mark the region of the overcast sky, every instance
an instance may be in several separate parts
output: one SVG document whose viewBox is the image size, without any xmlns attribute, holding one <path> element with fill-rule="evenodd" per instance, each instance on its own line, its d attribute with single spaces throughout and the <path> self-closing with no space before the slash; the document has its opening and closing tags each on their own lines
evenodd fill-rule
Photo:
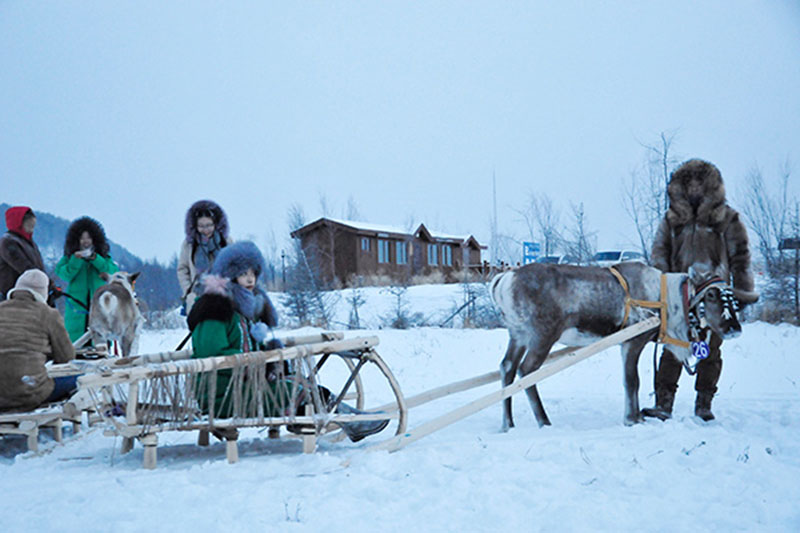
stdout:
<svg viewBox="0 0 800 533">
<path fill-rule="evenodd" d="M 598 230 L 599 247 L 620 246 L 635 239 L 621 202 L 622 181 L 643 161 L 642 142 L 655 143 L 661 130 L 678 131 L 673 149 L 680 158 L 702 157 L 721 168 L 732 204 L 746 174 L 756 165 L 773 178 L 788 159 L 793 165 L 793 186 L 800 173 L 800 3 L 795 1 L 453 2 L 29 2 L 0 0 L 0 202 L 24 204 L 68 218 L 89 215 L 103 222 L 109 237 L 142 257 L 168 260 L 179 248 L 185 211 L 194 200 L 211 197 L 227 209 L 236 238 L 254 237 L 264 247 L 272 231 L 281 245 L 288 234 L 287 208 L 300 203 L 310 221 L 321 215 L 319 196 L 324 196 L 340 218 L 351 196 L 367 222 L 403 226 L 409 216 L 447 233 L 471 233 L 488 244 L 493 173 L 496 177 L 500 231 L 522 234 L 516 213 L 528 192 L 548 193 L 565 212 L 571 203 L 584 202 L 589 225 Z"/>
</svg>

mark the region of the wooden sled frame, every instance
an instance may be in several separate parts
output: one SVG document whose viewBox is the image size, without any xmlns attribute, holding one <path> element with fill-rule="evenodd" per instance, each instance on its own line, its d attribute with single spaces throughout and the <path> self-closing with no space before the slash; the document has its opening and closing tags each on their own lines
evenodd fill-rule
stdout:
<svg viewBox="0 0 800 533">
<path fill-rule="evenodd" d="M 73 427 L 73 433 L 79 433 L 81 426 L 81 418 L 79 413 L 77 417 L 66 414 L 64 409 L 65 403 L 55 403 L 29 412 L 0 414 L 0 434 L 23 435 L 27 436 L 27 446 L 29 451 L 38 452 L 38 436 L 41 428 L 49 428 L 53 429 L 55 441 L 62 444 L 63 440 L 62 426 L 64 422 L 71 422 Z"/>
<path fill-rule="evenodd" d="M 281 426 L 291 426 L 293 432 L 299 433 L 303 441 L 303 452 L 310 453 L 315 450 L 318 437 L 330 434 L 334 440 L 343 438 L 338 423 L 388 419 L 398 420 L 396 435 L 404 434 L 407 424 L 407 409 L 404 397 L 397 381 L 389 368 L 375 350 L 379 341 L 377 337 L 364 337 L 342 340 L 342 334 L 324 334 L 284 340 L 289 346 L 281 349 L 201 359 L 187 359 L 186 351 L 147 355 L 122 362 L 124 366 L 107 365 L 78 378 L 79 389 L 92 392 L 98 412 L 108 425 L 107 435 L 123 437 L 122 453 L 131 451 L 135 438 L 144 445 L 144 468 L 156 467 L 157 434 L 166 431 L 199 431 L 198 445 L 207 445 L 209 431 L 226 440 L 226 458 L 232 463 L 238 460 L 238 430 L 247 427 L 270 427 L 270 437 Z M 193 410 L 193 416 L 186 416 L 190 412 L 184 409 L 179 416 L 171 419 L 159 411 L 159 420 L 152 419 L 154 404 L 146 402 L 145 391 L 154 381 L 165 378 L 196 379 L 199 374 L 211 375 L 220 370 L 257 366 L 265 368 L 267 364 L 293 360 L 303 370 L 302 378 L 316 401 L 305 403 L 304 412 L 280 417 L 269 417 L 260 412 L 258 416 L 226 418 L 215 418 L 212 407 L 207 416 L 200 416 L 196 405 L 186 407 Z M 340 414 L 333 411 L 340 400 L 355 400 L 358 409 L 364 406 L 364 394 L 359 371 L 368 363 L 374 364 L 383 375 L 396 399 L 396 408 L 390 413 Z M 316 386 L 316 376 L 332 355 L 337 356 L 349 369 L 350 375 L 340 390 L 334 390 L 337 400 L 328 410 L 315 407 L 321 404 Z M 124 416 L 114 416 L 113 406 L 124 404 Z M 309 340 L 321 342 L 302 343 Z"/>
</svg>

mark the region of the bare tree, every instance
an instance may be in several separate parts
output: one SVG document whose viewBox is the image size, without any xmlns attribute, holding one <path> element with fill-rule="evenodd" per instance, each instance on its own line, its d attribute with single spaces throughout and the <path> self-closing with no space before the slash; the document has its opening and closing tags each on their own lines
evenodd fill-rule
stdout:
<svg viewBox="0 0 800 533">
<path fill-rule="evenodd" d="M 560 212 L 554 205 L 552 200 L 547 194 L 530 192 L 524 207 L 515 211 L 519 214 L 527 228 L 529 238 L 534 241 L 541 241 L 544 245 L 544 255 L 550 255 L 554 253 L 561 238 L 558 229 L 560 225 Z"/>
<path fill-rule="evenodd" d="M 671 173 L 680 160 L 672 152 L 672 147 L 678 132 L 665 132 L 661 131 L 657 144 L 648 144 L 640 143 L 645 149 L 644 161 L 637 169 L 632 171 L 628 181 L 624 183 L 623 206 L 634 224 L 639 242 L 639 248 L 649 263 L 651 249 L 657 229 L 669 206 L 669 199 L 667 189 Z"/>
<path fill-rule="evenodd" d="M 760 170 L 756 168 L 751 171 L 747 178 L 742 212 L 757 239 L 759 252 L 763 260 L 767 279 L 766 287 L 762 290 L 763 318 L 776 321 L 791 319 L 796 323 L 800 323 L 800 251 L 796 247 L 800 242 L 800 201 L 795 197 L 790 197 L 788 185 L 791 172 L 788 162 L 782 169 L 777 188 L 774 193 L 769 190 Z"/>
<path fill-rule="evenodd" d="M 575 258 L 576 262 L 580 265 L 590 264 L 595 252 L 596 231 L 589 231 L 583 203 L 577 205 L 570 203 L 573 216 L 573 225 L 567 230 L 568 235 L 564 242 L 567 253 Z"/>
<path fill-rule="evenodd" d="M 344 212 L 344 219 L 352 221 L 361 221 L 363 218 L 358 207 L 357 203 L 351 194 L 348 198 L 346 208 Z"/>
</svg>

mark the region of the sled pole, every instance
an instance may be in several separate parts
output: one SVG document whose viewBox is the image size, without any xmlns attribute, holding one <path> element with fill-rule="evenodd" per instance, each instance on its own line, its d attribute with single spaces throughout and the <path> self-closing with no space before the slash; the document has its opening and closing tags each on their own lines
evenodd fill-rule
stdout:
<svg viewBox="0 0 800 533">
<path fill-rule="evenodd" d="M 419 439 L 484 409 L 536 384 L 544 379 L 557 373 L 583 360 L 607 349 L 658 327 L 661 321 L 657 316 L 627 327 L 588 346 L 577 349 L 567 356 L 562 357 L 552 363 L 533 372 L 517 380 L 510 385 L 480 398 L 470 403 L 427 422 L 407 432 L 377 444 L 367 449 L 373 451 L 386 450 L 390 452 L 396 451 Z"/>
<path fill-rule="evenodd" d="M 499 381 L 500 377 L 499 371 L 493 371 L 479 376 L 447 384 L 418 394 L 405 399 L 407 408 L 413 408 L 447 396 L 476 388 L 494 382 Z M 545 363 L 547 365 L 559 358 L 569 354 L 577 349 L 577 347 L 567 347 L 550 353 Z M 378 411 L 392 412 L 398 409 L 396 402 L 391 402 L 372 409 Z"/>
</svg>

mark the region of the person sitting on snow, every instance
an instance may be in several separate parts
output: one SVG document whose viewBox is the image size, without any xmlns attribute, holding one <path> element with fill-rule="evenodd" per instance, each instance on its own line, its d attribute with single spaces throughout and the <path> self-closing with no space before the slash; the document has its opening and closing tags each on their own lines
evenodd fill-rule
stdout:
<svg viewBox="0 0 800 533">
<path fill-rule="evenodd" d="M 277 325 L 277 314 L 268 296 L 258 285 L 258 279 L 265 269 L 265 262 L 261 253 L 253 242 L 241 241 L 232 244 L 221 250 L 210 273 L 199 279 L 203 293 L 194 304 L 188 318 L 194 353 L 192 358 L 204 358 L 277 348 L 276 341 L 268 339 L 270 330 Z M 216 396 L 213 400 L 216 415 L 223 418 L 232 416 L 232 394 L 227 391 L 232 375 L 231 370 L 217 371 Z M 389 424 L 389 419 L 372 421 L 352 422 L 339 424 L 351 440 L 355 442 L 384 429 Z M 271 372 L 267 367 L 268 380 L 276 397 L 291 397 L 292 381 L 276 379 L 279 372 Z M 206 397 L 204 391 L 199 391 L 200 408 L 207 413 L 211 399 Z M 362 412 L 341 402 L 338 411 L 348 414 L 358 414 Z M 280 416 L 278 406 L 265 405 L 265 412 L 272 416 Z M 326 389 L 320 386 L 320 397 L 331 402 L 333 395 Z"/>
<path fill-rule="evenodd" d="M 49 359 L 57 363 L 66 363 L 74 358 L 75 352 L 59 312 L 47 304 L 49 279 L 43 271 L 31 268 L 20 275 L 13 289 L 9 291 L 7 300 L 0 303 L 0 398 L 0 411 L 30 411 L 44 404 L 68 398 L 76 388 L 77 376 L 49 378 L 45 365 Z"/>
</svg>

